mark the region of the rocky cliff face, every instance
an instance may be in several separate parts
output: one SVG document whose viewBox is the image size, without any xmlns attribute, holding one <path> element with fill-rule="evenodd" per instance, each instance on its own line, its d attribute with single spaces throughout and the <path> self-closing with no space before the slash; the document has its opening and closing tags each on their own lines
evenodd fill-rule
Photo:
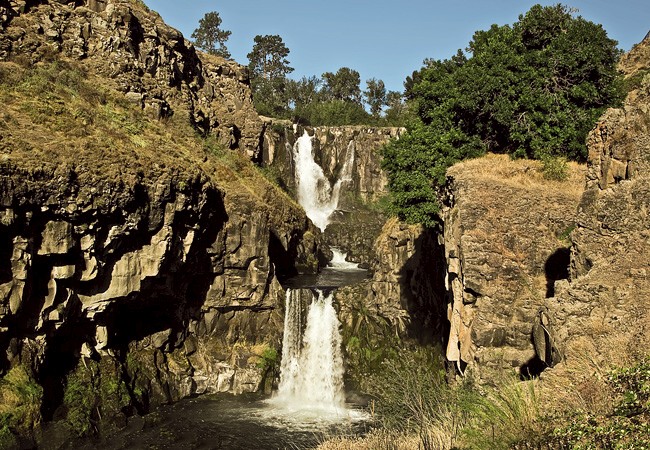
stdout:
<svg viewBox="0 0 650 450">
<path fill-rule="evenodd" d="M 70 2 L 60 2 L 13 0 L 0 5 L 0 60 L 10 60 L 27 64 L 63 57 L 83 61 L 86 68 L 102 78 L 102 82 L 124 93 L 129 100 L 143 108 L 156 118 L 165 118 L 176 114 L 192 122 L 202 133 L 215 135 L 224 146 L 245 152 L 254 157 L 259 156 L 262 124 L 252 105 L 247 69 L 234 62 L 203 54 L 199 56 L 191 44 L 176 30 L 166 25 L 157 14 L 149 10 L 141 2 L 125 0 L 90 0 Z"/>
<path fill-rule="evenodd" d="M 220 391 L 244 392 L 260 389 L 267 368 L 261 354 L 280 345 L 284 294 L 277 277 L 317 270 L 320 235 L 297 204 L 262 177 L 243 154 L 258 155 L 262 124 L 253 109 L 245 69 L 232 62 L 199 56 L 181 35 L 135 1 L 92 1 L 63 4 L 54 2 L 0 2 L 0 94 L 4 108 L 0 122 L 0 356 L 0 374 L 22 368 L 44 388 L 36 406 L 42 418 L 99 423 L 192 395 Z M 197 139 L 197 130 L 208 137 Z"/>
<path fill-rule="evenodd" d="M 553 296 L 555 281 L 568 278 L 569 252 L 568 236 L 574 226 L 575 214 L 582 190 L 584 172 L 574 166 L 569 181 L 552 182 L 542 179 L 538 163 L 530 161 L 511 161 L 505 156 L 491 156 L 454 165 L 448 172 L 449 177 L 446 205 L 443 211 L 444 233 L 444 248 L 447 270 L 447 287 L 449 294 L 448 317 L 450 325 L 446 356 L 463 374 L 468 364 L 483 377 L 488 378 L 491 369 L 516 368 L 524 372 L 538 370 L 531 335 L 532 327 L 547 297 Z"/>
<path fill-rule="evenodd" d="M 650 223 L 648 213 L 650 206 L 650 74 L 650 38 L 647 38 L 624 57 L 621 65 L 628 79 L 636 79 L 637 88 L 630 93 L 622 108 L 608 110 L 588 137 L 589 155 L 586 189 L 578 209 L 576 230 L 572 234 L 573 245 L 571 255 L 571 282 L 560 287 L 555 298 L 549 300 L 547 306 L 557 322 L 555 339 L 562 347 L 568 363 L 588 352 L 594 361 L 615 361 L 638 350 L 639 343 L 647 341 L 650 330 L 650 268 Z"/>
</svg>

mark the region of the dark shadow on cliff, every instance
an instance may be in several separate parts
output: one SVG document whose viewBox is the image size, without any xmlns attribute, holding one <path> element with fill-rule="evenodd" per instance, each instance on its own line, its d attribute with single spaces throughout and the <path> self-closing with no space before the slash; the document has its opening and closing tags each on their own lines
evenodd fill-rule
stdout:
<svg viewBox="0 0 650 450">
<path fill-rule="evenodd" d="M 562 247 L 556 250 L 554 253 L 550 255 L 546 262 L 544 267 L 546 279 L 546 298 L 554 297 L 555 293 L 554 285 L 556 281 L 570 278 L 569 277 L 570 255 L 570 249 Z"/>
<path fill-rule="evenodd" d="M 530 359 L 519 368 L 519 376 L 520 380 L 528 380 L 539 377 L 539 375 L 549 366 L 544 362 L 540 358 L 536 355 Z"/>
<path fill-rule="evenodd" d="M 415 252 L 406 262 L 399 273 L 399 281 L 402 293 L 401 306 L 408 312 L 410 319 L 407 329 L 407 336 L 422 345 L 441 344 L 444 349 L 449 330 L 449 326 L 446 315 L 445 264 L 445 257 L 443 245 L 438 244 L 438 231 L 433 229 L 425 229 L 418 237 L 415 242 Z"/>
<path fill-rule="evenodd" d="M 275 273 L 280 283 L 284 283 L 287 279 L 297 275 L 298 273 L 294 264 L 297 254 L 297 246 L 295 242 L 291 242 L 287 250 L 275 233 L 271 232 L 269 238 L 269 256 L 275 268 Z"/>
<path fill-rule="evenodd" d="M 171 225 L 173 237 L 157 276 L 143 279 L 139 290 L 123 298 L 113 298 L 107 307 L 94 315 L 91 323 L 75 293 L 69 298 L 64 325 L 58 328 L 51 326 L 48 332 L 48 346 L 38 376 L 44 390 L 42 413 L 45 421 L 55 419 L 62 404 L 66 378 L 80 363 L 80 351 L 83 343 L 98 344 L 111 353 L 124 365 L 131 342 L 140 341 L 153 334 L 169 330 L 168 340 L 160 350 L 169 352 L 182 345 L 189 332 L 188 327 L 191 320 L 201 320 L 203 304 L 216 275 L 209 251 L 228 217 L 220 193 L 216 190 L 207 191 L 204 205 L 200 212 L 189 210 L 177 212 Z M 118 243 L 116 254 L 111 255 L 110 264 L 99 274 L 95 287 L 90 283 L 69 286 L 72 292 L 84 291 L 91 294 L 104 291 L 110 285 L 112 269 L 122 255 L 140 248 L 148 243 L 155 230 L 147 232 L 142 228 L 142 235 L 137 239 L 126 239 L 125 245 Z M 188 230 L 200 230 L 184 259 L 179 258 L 184 254 L 184 241 Z M 95 342 L 95 326 L 105 326 L 107 331 L 106 342 Z M 93 358 L 100 358 L 99 354 L 93 351 Z M 126 384 L 130 386 L 129 380 L 125 379 Z M 126 372 L 121 375 L 127 377 Z"/>
<path fill-rule="evenodd" d="M 98 315 L 96 320 L 115 332 L 109 338 L 109 344 L 125 353 L 130 342 L 137 341 L 161 331 L 171 330 L 169 346 L 173 347 L 182 344 L 188 323 L 192 320 L 200 320 L 202 308 L 215 277 L 212 259 L 207 251 L 216 240 L 228 217 L 221 197 L 216 191 L 206 199 L 205 209 L 210 213 L 203 214 L 198 223 L 186 212 L 177 212 L 172 225 L 174 240 L 167 255 L 174 256 L 183 254 L 183 238 L 190 226 L 203 231 L 197 235 L 183 263 L 174 257 L 166 257 L 159 271 L 159 275 L 142 280 L 140 290 L 131 294 L 127 298 L 114 300 L 105 311 Z"/>
<path fill-rule="evenodd" d="M 64 380 L 70 372 L 76 368 L 79 362 L 82 343 L 94 337 L 94 325 L 83 315 L 81 301 L 75 296 L 71 296 L 66 306 L 66 320 L 58 329 L 53 326 L 48 326 L 48 344 L 43 357 L 43 361 L 38 372 L 38 381 L 43 388 L 43 398 L 41 408 L 41 413 L 45 422 L 55 419 L 55 413 L 63 401 L 65 385 Z"/>
</svg>

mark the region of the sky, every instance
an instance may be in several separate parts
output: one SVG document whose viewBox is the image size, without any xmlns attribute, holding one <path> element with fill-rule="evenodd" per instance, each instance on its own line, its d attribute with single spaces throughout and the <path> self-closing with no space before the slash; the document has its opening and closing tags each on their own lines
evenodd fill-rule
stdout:
<svg viewBox="0 0 650 450">
<path fill-rule="evenodd" d="M 387 90 L 403 91 L 403 83 L 407 76 L 421 67 L 424 58 L 445 59 L 466 47 L 475 31 L 488 29 L 492 24 L 512 24 L 534 4 L 553 5 L 559 1 L 497 0 L 464 0 L 460 1 L 418 0 L 301 0 L 144 0 L 146 5 L 160 14 L 165 22 L 181 31 L 188 40 L 204 14 L 213 11 L 218 12 L 222 20 L 221 28 L 233 32 L 226 44 L 234 60 L 247 66 L 255 35 L 280 35 L 290 51 L 288 58 L 294 70 L 289 76 L 294 79 L 336 71 L 343 66 L 359 71 L 362 80 L 361 88 L 365 90 L 365 81 L 371 78 L 384 80 Z M 619 42 L 619 47 L 627 52 L 650 31 L 650 0 L 565 0 L 563 4 L 578 9 L 578 14 L 590 21 L 602 24 L 609 36 Z"/>
</svg>

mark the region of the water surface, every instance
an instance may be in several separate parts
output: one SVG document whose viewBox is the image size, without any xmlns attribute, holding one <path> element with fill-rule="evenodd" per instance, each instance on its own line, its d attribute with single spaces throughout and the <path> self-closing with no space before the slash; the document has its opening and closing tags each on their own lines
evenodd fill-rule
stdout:
<svg viewBox="0 0 650 450">
<path fill-rule="evenodd" d="M 329 436 L 365 434 L 370 417 L 358 407 L 349 403 L 343 411 L 325 414 L 320 410 L 300 409 L 295 410 L 272 406 L 268 397 L 257 394 L 240 395 L 220 394 L 181 401 L 173 405 L 166 406 L 143 418 L 132 420 L 128 428 L 117 434 L 99 442 L 74 445 L 75 449 L 88 450 L 173 449 L 226 449 L 230 450 L 303 449 L 314 448 Z"/>
</svg>

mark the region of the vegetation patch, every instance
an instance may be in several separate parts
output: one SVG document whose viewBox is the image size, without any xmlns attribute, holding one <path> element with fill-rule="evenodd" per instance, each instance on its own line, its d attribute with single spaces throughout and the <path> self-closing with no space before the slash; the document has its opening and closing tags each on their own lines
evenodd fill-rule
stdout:
<svg viewBox="0 0 650 450">
<path fill-rule="evenodd" d="M 8 448 L 15 444 L 15 435 L 27 435 L 41 420 L 40 410 L 43 393 L 42 387 L 38 384 L 30 373 L 23 366 L 18 365 L 7 372 L 4 377 L 0 378 L 0 448 Z"/>
<path fill-rule="evenodd" d="M 607 385 L 611 388 L 613 396 L 609 411 L 602 414 L 592 411 L 580 410 L 559 418 L 558 422 L 562 424 L 547 432 L 547 438 L 550 443 L 557 448 L 588 449 L 621 449 L 638 450 L 650 448 L 650 357 L 646 357 L 638 363 L 629 367 L 616 368 L 610 371 L 606 378 Z"/>
<path fill-rule="evenodd" d="M 88 360 L 81 361 L 75 370 L 67 377 L 63 399 L 63 407 L 65 411 L 65 422 L 72 435 L 81 437 L 96 433 L 99 429 L 102 420 L 112 420 L 123 415 L 125 409 L 131 405 L 131 399 L 127 387 L 122 378 L 119 366 L 114 360 L 104 359 L 99 362 Z"/>
<path fill-rule="evenodd" d="M 392 211 L 407 222 L 434 226 L 439 208 L 438 189 L 445 184 L 446 169 L 459 161 L 491 152 L 508 154 L 516 158 L 543 159 L 545 177 L 555 180 L 564 180 L 566 171 L 562 158 L 585 162 L 587 155 L 585 142 L 587 134 L 607 107 L 620 105 L 625 94 L 621 77 L 616 68 L 621 52 L 602 27 L 575 15 L 573 10 L 559 4 L 554 6 L 534 6 L 513 25 L 493 26 L 488 30 L 475 32 L 466 52 L 460 50 L 448 60 L 425 60 L 425 66 L 408 78 L 405 85 L 407 102 L 418 117 L 407 126 L 407 133 L 384 147 L 383 166 L 388 172 Z"/>
</svg>

